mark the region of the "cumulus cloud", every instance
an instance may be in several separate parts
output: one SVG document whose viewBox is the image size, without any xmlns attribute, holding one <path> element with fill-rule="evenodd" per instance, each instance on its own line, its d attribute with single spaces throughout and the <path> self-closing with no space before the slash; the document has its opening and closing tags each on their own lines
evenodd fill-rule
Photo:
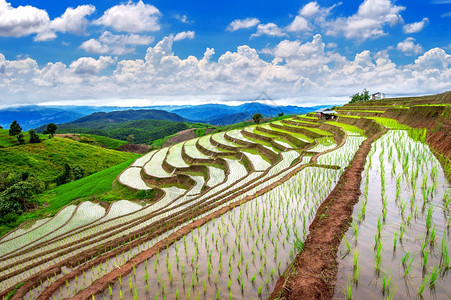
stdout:
<svg viewBox="0 0 451 300">
<path fill-rule="evenodd" d="M 93 24 L 110 27 L 117 31 L 132 32 L 158 31 L 160 28 L 159 20 L 161 13 L 155 6 L 148 4 L 144 4 L 142 0 L 138 1 L 140 2 L 134 3 L 130 1 L 127 3 L 114 6 L 104 12 L 103 16 L 93 22 Z"/>
<path fill-rule="evenodd" d="M 365 0 L 359 7 L 357 13 L 349 17 L 344 17 L 325 23 L 326 34 L 335 36 L 342 34 L 349 39 L 359 39 L 364 40 L 372 38 L 378 38 L 385 35 L 384 27 L 388 25 L 393 26 L 403 21 L 400 12 L 404 10 L 406 7 L 394 5 L 391 0 Z"/>
<path fill-rule="evenodd" d="M 115 62 L 116 60 L 109 56 L 100 56 L 98 60 L 91 57 L 82 57 L 78 59 L 70 64 L 69 69 L 73 71 L 74 73 L 84 75 L 88 74 L 93 75 L 98 73 L 107 67 Z"/>
<path fill-rule="evenodd" d="M 279 28 L 276 24 L 272 23 L 268 23 L 266 24 L 259 24 L 257 27 L 257 32 L 251 35 L 251 38 L 260 36 L 265 35 L 271 36 L 278 37 L 286 36 L 287 34 L 283 32 L 281 28 Z"/>
<path fill-rule="evenodd" d="M 320 12 L 320 8 L 317 2 L 315 1 L 316 2 L 311 2 L 307 4 L 300 10 L 299 14 L 302 16 L 309 17 L 314 15 Z"/>
<path fill-rule="evenodd" d="M 34 39 L 36 41 L 47 41 L 56 38 L 56 32 L 60 32 L 64 33 L 68 32 L 80 35 L 85 33 L 85 30 L 88 24 L 86 16 L 90 15 L 95 11 L 95 7 L 91 5 L 82 5 L 75 8 L 67 8 L 65 12 L 59 17 L 54 19 L 48 23 L 45 27 Z"/>
<path fill-rule="evenodd" d="M 175 37 L 169 36 L 164 38 L 154 46 L 148 48 L 145 56 L 140 59 L 116 61 L 108 56 L 103 56 L 98 59 L 82 57 L 67 65 L 60 62 L 52 62 L 40 67 L 32 58 L 9 60 L 0 53 L 0 87 L 2 94 L 0 105 L 6 105 L 12 101 L 26 103 L 49 100 L 99 99 L 97 104 L 105 104 L 102 99 L 147 99 L 156 103 L 163 98 L 166 104 L 178 99 L 179 103 L 187 99 L 234 100 L 252 99 L 262 91 L 266 91 L 273 99 L 294 99 L 298 104 L 318 98 L 323 104 L 325 99 L 335 99 L 335 102 L 348 100 L 348 96 L 365 87 L 371 91 L 381 91 L 390 95 L 404 93 L 436 93 L 451 89 L 451 56 L 444 49 L 436 48 L 427 51 L 410 64 L 397 66 L 390 58 L 387 51 L 373 52 L 365 50 L 350 58 L 340 54 L 338 49 L 326 47 L 321 35 L 315 35 L 311 41 L 282 40 L 272 48 L 266 47 L 266 53 L 271 59 L 267 61 L 260 57 L 257 50 L 247 45 L 238 46 L 235 51 L 227 51 L 214 60 L 215 49 L 207 48 L 203 56 L 199 58 L 192 56 L 181 58 L 174 54 L 172 47 Z"/>
<path fill-rule="evenodd" d="M 6 0 L 0 0 L 0 36 L 13 37 L 20 37 L 44 31 L 49 22 L 49 17 L 46 11 L 29 5 L 23 6 L 19 6 L 16 8 L 12 7 L 11 4 L 6 2 Z"/>
<path fill-rule="evenodd" d="M 288 26 L 286 28 L 287 31 L 294 32 L 308 31 L 311 30 L 311 29 L 308 22 L 304 17 L 300 16 L 296 16 L 292 23 Z"/>
<path fill-rule="evenodd" d="M 429 19 L 427 18 L 423 18 L 421 21 L 408 24 L 405 24 L 403 27 L 403 31 L 408 34 L 415 33 L 420 31 L 429 23 Z"/>
<path fill-rule="evenodd" d="M 150 36 L 134 34 L 124 34 L 120 35 L 114 34 L 108 31 L 104 31 L 98 39 L 90 39 L 84 42 L 79 47 L 89 53 L 98 54 L 105 54 L 122 55 L 135 52 L 135 46 L 143 45 L 147 45 L 153 42 L 154 38 Z"/>
<path fill-rule="evenodd" d="M 193 31 L 183 31 L 185 32 L 180 32 L 175 35 L 174 37 L 174 41 L 177 41 L 187 39 L 193 39 L 195 36 L 195 32 Z"/>
<path fill-rule="evenodd" d="M 68 32 L 76 34 L 83 34 L 88 24 L 86 17 L 95 11 L 95 7 L 91 5 L 82 5 L 75 8 L 67 8 L 63 15 L 50 21 L 47 11 L 31 6 L 20 6 L 16 8 L 12 7 L 6 0 L 0 0 L 0 36 L 17 37 L 26 36 L 32 34 L 37 34 L 33 39 L 36 41 L 46 41 L 55 39 L 57 36 L 56 32 Z"/>
<path fill-rule="evenodd" d="M 251 28 L 256 26 L 260 23 L 259 19 L 255 18 L 247 18 L 245 19 L 237 19 L 233 21 L 228 25 L 227 30 L 228 31 L 233 31 L 231 32 L 241 29 L 246 29 Z"/>
<path fill-rule="evenodd" d="M 406 54 L 407 55 L 413 55 L 413 54 L 417 55 L 423 52 L 424 52 L 423 47 L 419 44 L 415 44 L 415 39 L 411 37 L 407 37 L 404 41 L 398 43 L 397 46 L 397 50 L 398 50 Z"/>
</svg>

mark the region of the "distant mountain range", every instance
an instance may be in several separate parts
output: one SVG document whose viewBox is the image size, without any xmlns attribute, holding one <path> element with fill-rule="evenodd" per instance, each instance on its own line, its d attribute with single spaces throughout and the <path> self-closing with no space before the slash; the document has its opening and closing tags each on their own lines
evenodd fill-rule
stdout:
<svg viewBox="0 0 451 300">
<path fill-rule="evenodd" d="M 302 107 L 294 106 L 275 106 L 264 104 L 257 102 L 251 102 L 236 106 L 231 106 L 220 104 L 207 104 L 173 109 L 172 112 L 177 114 L 190 120 L 217 125 L 228 125 L 247 120 L 250 120 L 255 113 L 261 113 L 265 117 L 276 117 L 279 113 L 290 114 L 304 114 L 322 108 L 329 106 Z"/>
<path fill-rule="evenodd" d="M 289 114 L 304 114 L 326 106 L 322 105 L 313 107 L 285 106 L 277 106 L 265 104 L 257 102 L 250 102 L 237 106 L 230 106 L 223 104 L 215 104 L 193 105 L 174 106 L 170 105 L 164 106 L 153 106 L 136 108 L 130 107 L 118 107 L 66 106 L 26 106 L 11 108 L 0 109 L 0 126 L 8 128 L 12 121 L 17 120 L 24 130 L 28 130 L 32 128 L 36 128 L 49 123 L 54 123 L 58 124 L 71 122 L 82 123 L 89 121 L 116 122 L 139 120 L 144 119 L 196 122 L 208 123 L 214 125 L 227 125 L 251 119 L 254 113 L 260 113 L 265 117 L 272 117 L 276 116 L 280 113 Z"/>
<path fill-rule="evenodd" d="M 64 108 L 59 108 L 35 106 L 25 106 L 21 107 L 0 109 L 0 125 L 4 128 L 9 128 L 10 124 L 15 120 L 19 123 L 23 130 L 27 131 L 28 130 L 49 123 L 60 123 L 75 120 L 86 115 L 81 113 L 67 110 Z"/>
</svg>

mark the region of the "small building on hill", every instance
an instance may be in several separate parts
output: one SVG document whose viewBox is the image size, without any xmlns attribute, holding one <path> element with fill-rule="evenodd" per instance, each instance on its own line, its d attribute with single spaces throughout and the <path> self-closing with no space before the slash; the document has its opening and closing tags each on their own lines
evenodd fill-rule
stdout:
<svg viewBox="0 0 451 300">
<path fill-rule="evenodd" d="M 385 98 L 385 94 L 380 92 L 378 92 L 371 95 L 371 100 L 380 100 Z"/>
<path fill-rule="evenodd" d="M 321 119 L 330 120 L 332 119 L 333 120 L 337 119 L 337 112 L 331 109 L 327 108 L 323 108 L 315 111 L 317 117 Z"/>
</svg>

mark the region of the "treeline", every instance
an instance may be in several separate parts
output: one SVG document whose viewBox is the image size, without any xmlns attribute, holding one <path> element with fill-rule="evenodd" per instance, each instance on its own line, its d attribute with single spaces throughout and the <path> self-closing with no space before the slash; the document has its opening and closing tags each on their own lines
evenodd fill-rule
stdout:
<svg viewBox="0 0 451 300">
<path fill-rule="evenodd" d="M 161 120 L 139 120 L 137 121 L 127 121 L 115 123 L 98 122 L 70 123 L 62 124 L 58 125 L 58 133 L 71 133 L 92 134 L 127 141 L 131 135 L 134 137 L 134 143 L 147 144 L 153 141 L 189 128 L 184 122 L 176 122 Z M 43 128 L 37 128 L 38 132 Z"/>
</svg>

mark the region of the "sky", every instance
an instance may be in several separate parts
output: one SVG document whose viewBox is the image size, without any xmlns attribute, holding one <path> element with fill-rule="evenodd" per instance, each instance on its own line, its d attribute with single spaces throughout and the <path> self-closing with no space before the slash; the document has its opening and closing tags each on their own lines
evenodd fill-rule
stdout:
<svg viewBox="0 0 451 300">
<path fill-rule="evenodd" d="M 254 99 L 264 92 L 278 105 L 298 105 L 303 106 L 346 103 L 351 95 L 366 89 L 371 93 L 382 92 L 389 96 L 403 96 L 433 94 L 451 90 L 451 0 L 363 0 L 338 2 L 330 0 L 304 1 L 297 0 L 269 1 L 230 0 L 226 1 L 186 0 L 165 0 L 120 2 L 111 0 L 29 1 L 0 0 L 0 108 L 32 104 L 47 105 L 139 106 L 214 103 L 236 104 Z"/>
</svg>

